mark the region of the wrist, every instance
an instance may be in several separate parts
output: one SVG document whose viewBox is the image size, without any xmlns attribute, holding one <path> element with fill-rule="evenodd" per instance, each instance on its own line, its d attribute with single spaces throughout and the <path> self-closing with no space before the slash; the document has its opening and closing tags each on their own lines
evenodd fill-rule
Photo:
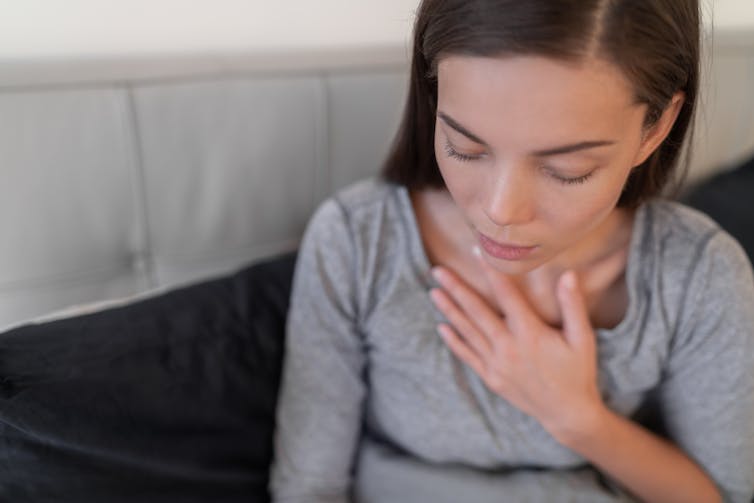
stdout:
<svg viewBox="0 0 754 503">
<path fill-rule="evenodd" d="M 552 436 L 561 444 L 577 452 L 581 452 L 591 443 L 604 437 L 614 413 L 601 402 L 585 406 L 581 406 L 567 414 L 562 415 L 558 420 L 544 426 Z"/>
</svg>

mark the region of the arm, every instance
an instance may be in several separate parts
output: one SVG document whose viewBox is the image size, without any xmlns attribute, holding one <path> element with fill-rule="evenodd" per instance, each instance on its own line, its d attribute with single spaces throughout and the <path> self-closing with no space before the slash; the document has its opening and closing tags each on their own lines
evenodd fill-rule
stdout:
<svg viewBox="0 0 754 503">
<path fill-rule="evenodd" d="M 654 501 L 687 503 L 698 502 L 718 502 L 722 501 L 715 484 L 704 471 L 678 448 L 632 421 L 612 412 L 605 407 L 586 415 L 592 417 L 580 424 L 577 431 L 550 431 L 558 441 L 586 458 L 644 501 Z"/>
<path fill-rule="evenodd" d="M 312 219 L 303 238 L 296 267 L 288 319 L 283 372 L 278 404 L 274 448 L 274 459 L 271 469 L 270 489 L 273 501 L 312 503 L 320 502 L 345 503 L 349 500 L 353 459 L 360 432 L 362 403 L 365 395 L 365 386 L 362 376 L 365 358 L 355 324 L 356 315 L 353 270 L 353 246 L 341 209 L 334 200 L 329 200 L 320 207 Z"/>
<path fill-rule="evenodd" d="M 754 493 L 754 281 L 750 262 L 741 248 L 729 235 L 720 232 L 708 241 L 688 282 L 683 283 L 686 298 L 681 306 L 677 328 L 672 340 L 664 377 L 657 391 L 661 415 L 670 438 L 712 478 L 726 501 L 751 503 Z"/>
</svg>

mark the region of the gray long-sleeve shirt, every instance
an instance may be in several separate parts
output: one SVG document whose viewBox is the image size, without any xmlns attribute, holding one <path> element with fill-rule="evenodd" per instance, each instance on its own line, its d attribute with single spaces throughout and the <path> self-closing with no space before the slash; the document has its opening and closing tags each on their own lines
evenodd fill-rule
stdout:
<svg viewBox="0 0 754 503">
<path fill-rule="evenodd" d="M 427 295 L 434 283 L 406 188 L 371 179 L 352 185 L 321 205 L 307 227 L 296 268 L 288 324 L 270 487 L 275 502 L 456 502 L 631 501 L 629 495 L 591 467 L 585 459 L 556 442 L 539 423 L 496 394 L 439 339 L 434 328 L 443 319 Z M 630 300 L 625 318 L 614 329 L 597 329 L 600 391 L 609 408 L 625 416 L 633 415 L 649 394 L 656 397 L 670 438 L 709 473 L 729 501 L 750 502 L 754 491 L 754 283 L 751 266 L 740 246 L 706 216 L 677 203 L 655 200 L 641 206 L 636 215 L 625 275 Z"/>
</svg>

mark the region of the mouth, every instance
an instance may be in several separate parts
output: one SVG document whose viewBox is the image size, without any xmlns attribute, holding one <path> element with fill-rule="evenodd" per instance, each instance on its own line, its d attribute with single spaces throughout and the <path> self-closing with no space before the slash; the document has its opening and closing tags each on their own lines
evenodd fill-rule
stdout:
<svg viewBox="0 0 754 503">
<path fill-rule="evenodd" d="M 522 260 L 529 256 L 539 246 L 524 246 L 513 244 L 496 242 L 483 234 L 479 233 L 478 236 L 479 241 L 482 248 L 486 253 L 496 258 L 512 261 Z"/>
</svg>

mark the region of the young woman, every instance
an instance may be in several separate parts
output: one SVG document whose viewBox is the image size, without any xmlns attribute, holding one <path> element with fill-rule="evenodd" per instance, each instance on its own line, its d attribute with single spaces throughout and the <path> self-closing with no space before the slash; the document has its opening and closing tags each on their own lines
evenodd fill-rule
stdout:
<svg viewBox="0 0 754 503">
<path fill-rule="evenodd" d="M 409 94 L 403 122 L 381 178 L 355 184 L 324 203 L 312 219 L 303 240 L 294 282 L 270 487 L 275 501 L 295 502 L 679 501 L 751 501 L 754 485 L 754 286 L 751 267 L 739 244 L 702 214 L 657 196 L 673 175 L 696 108 L 699 58 L 699 7 L 696 0 L 423 0 L 417 14 Z M 638 421 L 642 410 L 655 410 L 660 422 L 651 430 Z"/>
</svg>

